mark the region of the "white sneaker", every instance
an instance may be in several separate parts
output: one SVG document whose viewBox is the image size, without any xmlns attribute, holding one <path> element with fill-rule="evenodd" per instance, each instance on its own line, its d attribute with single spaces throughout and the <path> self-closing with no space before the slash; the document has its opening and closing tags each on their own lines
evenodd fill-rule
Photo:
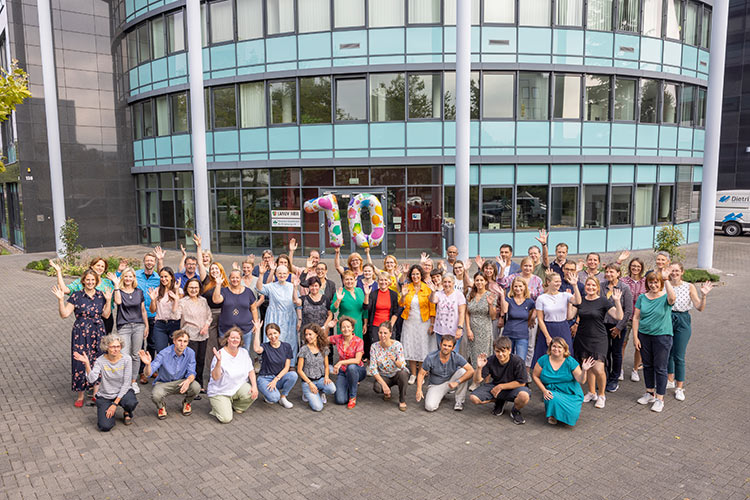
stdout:
<svg viewBox="0 0 750 500">
<path fill-rule="evenodd" d="M 666 385 L 666 389 L 674 389 L 675 387 L 675 382 L 674 380 L 670 381 L 668 380 Z"/>
<path fill-rule="evenodd" d="M 656 399 L 651 407 L 651 411 L 658 412 L 656 413 L 662 412 L 663 408 L 664 408 L 664 404 L 663 400 Z"/>
<path fill-rule="evenodd" d="M 676 400 L 680 401 L 684 401 L 685 399 L 684 389 L 680 388 L 676 388 L 675 390 L 675 394 L 674 396 Z"/>
<path fill-rule="evenodd" d="M 618 379 L 619 380 L 621 381 L 624 380 L 624 371 L 621 369 Z"/>
<path fill-rule="evenodd" d="M 411 374 L 408 380 L 408 384 L 410 385 L 413 385 L 416 381 L 416 376 L 412 375 Z"/>
<path fill-rule="evenodd" d="M 279 400 L 279 404 L 285 408 L 287 409 L 291 409 L 293 406 L 293 404 L 284 396 L 282 396 Z"/>
<path fill-rule="evenodd" d="M 640 381 L 640 377 L 637 370 L 633 369 L 631 373 L 630 379 L 634 382 L 638 382 Z"/>
<path fill-rule="evenodd" d="M 598 396 L 594 393 L 588 392 L 584 397 L 583 402 L 586 403 L 593 401 L 597 401 Z"/>
<path fill-rule="evenodd" d="M 638 405 L 639 404 L 644 405 L 655 402 L 656 398 L 650 393 L 647 392 L 642 396 L 637 400 Z"/>
<path fill-rule="evenodd" d="M 325 404 L 327 403 L 327 399 L 325 393 L 322 393 L 321 391 L 320 396 L 321 400 L 323 404 Z"/>
<path fill-rule="evenodd" d="M 139 394 L 140 392 L 140 388 L 138 383 L 137 382 L 133 382 L 132 384 L 132 388 L 135 394 Z"/>
<path fill-rule="evenodd" d="M 600 409 L 605 407 L 606 396 L 602 395 L 600 396 L 598 396 L 598 397 L 594 406 L 596 407 L 594 408 L 600 408 Z"/>
</svg>

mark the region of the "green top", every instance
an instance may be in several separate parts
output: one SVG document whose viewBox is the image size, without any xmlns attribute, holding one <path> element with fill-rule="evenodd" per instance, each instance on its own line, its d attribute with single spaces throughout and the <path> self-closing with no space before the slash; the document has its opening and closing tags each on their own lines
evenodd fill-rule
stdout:
<svg viewBox="0 0 750 500">
<path fill-rule="evenodd" d="M 542 263 L 536 265 L 533 271 L 533 274 L 541 278 L 543 284 L 546 277 L 546 270 L 547 270 Z"/>
<path fill-rule="evenodd" d="M 638 298 L 634 307 L 641 311 L 639 326 L 639 333 L 651 335 L 673 335 L 671 314 L 672 308 L 668 301 L 666 292 L 660 297 L 653 299 L 649 299 L 644 292 Z"/>
<path fill-rule="evenodd" d="M 335 307 L 336 298 L 335 296 L 330 308 L 332 312 L 339 312 L 339 318 L 348 316 L 355 320 L 355 325 L 354 332 L 357 337 L 363 338 L 363 318 L 367 318 L 367 309 L 364 304 L 364 292 L 360 287 L 355 287 L 354 292 L 354 297 L 352 297 L 352 293 L 344 289 L 344 296 L 338 309 Z M 339 326 L 337 329 L 338 334 L 342 334 Z"/>
</svg>

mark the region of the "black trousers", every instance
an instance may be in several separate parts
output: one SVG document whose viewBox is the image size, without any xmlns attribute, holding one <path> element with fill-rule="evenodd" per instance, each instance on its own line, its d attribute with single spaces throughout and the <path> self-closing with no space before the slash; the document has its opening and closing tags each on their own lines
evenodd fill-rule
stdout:
<svg viewBox="0 0 750 500">
<path fill-rule="evenodd" d="M 195 352 L 196 362 L 196 381 L 201 385 L 199 386 L 204 387 L 203 380 L 206 352 L 207 344 L 207 340 L 202 341 L 189 341 L 189 347 Z"/>
<path fill-rule="evenodd" d="M 100 397 L 96 397 L 97 415 L 97 426 L 100 431 L 107 432 L 113 428 L 115 424 L 115 414 L 111 418 L 106 417 L 106 412 L 113 403 L 115 399 L 107 399 Z M 132 414 L 138 403 L 136 396 L 133 390 L 129 389 L 119 402 L 119 406 L 121 406 L 126 414 L 132 415 Z"/>
</svg>

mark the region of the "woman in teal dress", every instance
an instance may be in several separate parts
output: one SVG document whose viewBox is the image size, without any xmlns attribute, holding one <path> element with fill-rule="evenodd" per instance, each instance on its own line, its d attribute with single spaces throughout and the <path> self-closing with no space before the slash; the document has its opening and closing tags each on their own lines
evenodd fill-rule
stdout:
<svg viewBox="0 0 750 500">
<path fill-rule="evenodd" d="M 286 265 L 278 265 L 275 270 L 276 282 L 263 284 L 261 279 L 257 283 L 257 289 L 263 297 L 251 306 L 254 321 L 259 321 L 258 307 L 265 301 L 269 302 L 265 316 L 265 325 L 273 323 L 279 326 L 281 331 L 280 340 L 287 343 L 292 347 L 293 355 L 291 359 L 291 366 L 295 366 L 299 347 L 297 329 L 297 315 L 296 308 L 301 306 L 302 302 L 297 291 L 299 279 L 296 275 L 292 277 L 292 282 L 286 281 L 290 274 Z M 268 341 L 264 334 L 264 342 Z"/>
<path fill-rule="evenodd" d="M 581 385 L 586 382 L 588 371 L 594 364 L 593 358 L 586 358 L 581 366 L 570 354 L 567 342 L 562 337 L 554 337 L 549 345 L 547 354 L 540 357 L 535 366 L 532 377 L 544 396 L 546 415 L 550 424 L 555 425 L 559 421 L 571 426 L 575 425 L 579 417 L 584 396 Z"/>
<path fill-rule="evenodd" d="M 330 308 L 333 313 L 339 312 L 339 318 L 350 317 L 355 321 L 354 332 L 357 337 L 363 338 L 363 323 L 367 316 L 367 306 L 364 299 L 369 295 L 369 288 L 366 294 L 364 290 L 356 286 L 356 277 L 353 272 L 346 270 L 343 275 L 343 288 L 339 289 Z M 341 334 L 339 325 L 337 333 Z"/>
</svg>

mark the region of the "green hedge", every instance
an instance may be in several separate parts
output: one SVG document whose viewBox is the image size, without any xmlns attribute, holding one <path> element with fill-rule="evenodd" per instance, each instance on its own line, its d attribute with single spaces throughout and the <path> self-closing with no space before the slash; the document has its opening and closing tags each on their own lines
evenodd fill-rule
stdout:
<svg viewBox="0 0 750 500">
<path fill-rule="evenodd" d="M 33 261 L 29 262 L 26 266 L 26 269 L 42 271 L 49 271 L 50 267 L 49 259 L 41 259 L 43 260 Z"/>
<path fill-rule="evenodd" d="M 710 273 L 702 269 L 690 268 L 692 269 L 686 269 L 683 276 L 683 280 L 687 282 L 696 283 L 701 283 L 707 281 L 718 282 L 720 279 L 718 275 Z"/>
</svg>

